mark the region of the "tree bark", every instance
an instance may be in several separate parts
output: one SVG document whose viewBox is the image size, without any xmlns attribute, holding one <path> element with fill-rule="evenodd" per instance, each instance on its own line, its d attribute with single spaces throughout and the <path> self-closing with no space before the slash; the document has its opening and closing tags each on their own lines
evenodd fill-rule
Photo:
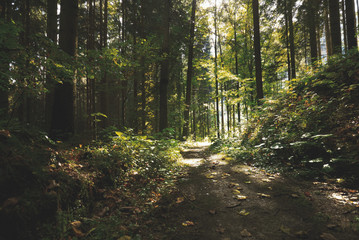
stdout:
<svg viewBox="0 0 359 240">
<path fill-rule="evenodd" d="M 58 83 L 55 87 L 54 102 L 50 132 L 51 136 L 57 139 L 66 140 L 74 134 L 74 97 L 73 93 L 74 85 L 74 81 L 73 77 L 62 78 L 62 83 Z M 60 29 L 59 45 L 61 49 L 71 57 L 75 57 L 76 53 L 77 24 L 78 20 L 78 0 L 61 0 Z"/>
<path fill-rule="evenodd" d="M 170 47 L 169 43 L 170 29 L 169 30 L 170 22 L 170 16 L 169 18 L 170 10 L 170 0 L 164 0 L 163 17 L 163 34 L 162 51 L 162 55 L 163 59 L 161 63 L 160 80 L 160 104 L 159 110 L 160 108 L 159 119 L 159 131 L 163 131 L 164 129 L 168 128 L 168 95 L 169 73 L 169 51 Z"/>
<path fill-rule="evenodd" d="M 253 15 L 254 33 L 254 43 L 255 59 L 256 79 L 256 89 L 257 93 L 256 95 L 257 103 L 260 104 L 259 100 L 263 98 L 264 97 L 263 92 L 262 74 L 261 55 L 260 33 L 259 16 L 259 7 L 258 0 L 252 0 Z"/>
<path fill-rule="evenodd" d="M 356 26 L 355 11 L 355 7 L 354 0 L 345 0 L 346 10 L 345 14 L 346 18 L 347 28 L 347 34 L 348 48 L 349 50 L 354 49 L 358 50 L 358 45 L 356 35 Z"/>
<path fill-rule="evenodd" d="M 329 56 L 333 55 L 332 47 L 331 34 L 329 19 L 329 12 L 328 8 L 329 8 L 328 4 L 328 0 L 324 0 L 324 25 L 325 29 L 326 45 L 327 56 Z"/>
<path fill-rule="evenodd" d="M 215 64 L 215 70 L 214 68 L 215 74 L 215 88 L 216 110 L 216 122 L 217 138 L 220 138 L 221 134 L 220 133 L 220 126 L 219 107 L 219 98 L 218 79 L 218 72 L 217 53 L 217 3 L 215 0 L 215 13 L 214 18 L 215 36 L 215 41 L 214 45 L 215 51 L 215 60 L 214 58 Z"/>
<path fill-rule="evenodd" d="M 296 65 L 295 52 L 294 35 L 293 16 L 292 9 L 293 5 L 291 0 L 287 6 L 288 18 L 289 35 L 290 49 L 291 67 L 291 77 L 292 79 L 296 78 Z"/>
<path fill-rule="evenodd" d="M 341 34 L 340 20 L 339 5 L 339 0 L 328 0 L 329 2 L 329 6 L 330 26 L 331 33 L 332 49 L 332 54 L 337 54 L 342 53 Z"/>
<path fill-rule="evenodd" d="M 192 10 L 191 14 L 190 31 L 190 36 L 188 50 L 188 68 L 187 72 L 186 91 L 186 99 L 185 103 L 184 120 L 183 132 L 182 137 L 184 138 L 188 137 L 189 127 L 189 114 L 191 103 L 192 88 L 193 66 L 193 58 L 194 32 L 195 28 L 196 6 L 196 0 L 192 0 Z"/>
<path fill-rule="evenodd" d="M 317 18 L 316 13 L 315 2 L 313 5 L 313 0 L 307 0 L 306 2 L 307 14 L 308 12 L 307 18 L 307 22 L 309 30 L 310 46 L 311 60 L 311 64 L 314 64 L 318 59 L 317 39 L 316 28 Z"/>
</svg>

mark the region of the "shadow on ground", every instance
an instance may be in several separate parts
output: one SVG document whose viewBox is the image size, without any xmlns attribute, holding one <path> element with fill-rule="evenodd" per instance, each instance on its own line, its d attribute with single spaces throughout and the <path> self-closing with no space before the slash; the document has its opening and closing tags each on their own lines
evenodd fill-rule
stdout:
<svg viewBox="0 0 359 240">
<path fill-rule="evenodd" d="M 178 179 L 176 191 L 163 198 L 155 212 L 149 225 L 149 232 L 143 233 L 144 239 L 162 239 L 185 240 L 199 239 L 218 240 L 253 239 L 273 240 L 286 239 L 322 239 L 326 240 L 339 239 L 359 239 L 358 207 L 354 205 L 341 204 L 327 197 L 334 191 L 325 184 L 309 182 L 301 182 L 286 178 L 278 174 L 270 174 L 256 168 L 246 165 L 237 165 L 221 154 L 210 155 L 206 145 L 187 149 L 182 154 L 185 162 L 189 166 L 187 172 Z"/>
</svg>

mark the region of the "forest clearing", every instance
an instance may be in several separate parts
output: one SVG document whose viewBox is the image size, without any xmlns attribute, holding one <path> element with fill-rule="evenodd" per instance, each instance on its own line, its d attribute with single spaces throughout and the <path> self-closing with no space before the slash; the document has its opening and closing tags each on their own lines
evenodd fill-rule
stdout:
<svg viewBox="0 0 359 240">
<path fill-rule="evenodd" d="M 359 0 L 5 0 L 0 2 L 0 240 L 168 240 L 193 240 L 197 239 L 230 240 L 242 239 L 279 240 L 286 239 L 359 240 L 359 59 L 358 46 Z"/>
</svg>

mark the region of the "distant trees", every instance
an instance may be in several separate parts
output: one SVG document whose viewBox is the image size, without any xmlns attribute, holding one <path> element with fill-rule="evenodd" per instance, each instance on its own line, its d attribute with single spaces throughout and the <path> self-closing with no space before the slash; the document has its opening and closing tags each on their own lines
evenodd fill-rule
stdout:
<svg viewBox="0 0 359 240">
<path fill-rule="evenodd" d="M 166 0 L 143 0 L 133 1 L 125 0 L 53 1 L 47 0 L 37 1 L 0 1 L 1 34 L 0 39 L 0 104 L 2 124 L 32 125 L 50 132 L 53 137 L 63 139 L 75 134 L 91 138 L 98 137 L 113 129 L 141 134 L 153 134 L 164 131 L 177 137 L 234 136 L 241 130 L 241 126 L 250 118 L 260 99 L 274 97 L 294 79 L 307 71 L 310 64 L 320 65 L 326 58 L 323 49 L 325 40 L 327 55 L 342 54 L 348 49 L 357 49 L 356 18 L 357 1 L 351 0 L 287 0 L 244 0 L 240 1 L 230 0 L 205 9 L 200 1 Z M 59 2 L 61 6 L 60 19 L 57 13 Z"/>
</svg>

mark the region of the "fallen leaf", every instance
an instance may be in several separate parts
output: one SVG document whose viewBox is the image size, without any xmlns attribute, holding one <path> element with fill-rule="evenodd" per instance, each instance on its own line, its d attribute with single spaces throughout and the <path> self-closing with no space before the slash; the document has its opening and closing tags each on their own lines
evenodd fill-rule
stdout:
<svg viewBox="0 0 359 240">
<path fill-rule="evenodd" d="M 250 237 L 253 235 L 249 232 L 247 231 L 249 230 L 245 229 L 243 230 L 242 230 L 240 234 L 241 234 L 242 237 Z"/>
<path fill-rule="evenodd" d="M 295 236 L 299 238 L 306 238 L 307 237 L 307 233 L 303 231 L 299 231 L 293 234 L 295 235 Z"/>
<path fill-rule="evenodd" d="M 261 193 L 257 193 L 258 196 L 264 198 L 271 198 L 271 196 L 267 194 Z"/>
<path fill-rule="evenodd" d="M 239 211 L 238 210 L 238 214 L 244 216 L 246 216 L 250 214 L 249 212 L 244 209 L 243 209 Z"/>
<path fill-rule="evenodd" d="M 299 198 L 299 195 L 297 194 L 291 194 L 291 197 L 294 198 Z"/>
<path fill-rule="evenodd" d="M 263 182 L 268 182 L 268 183 L 272 181 L 269 179 L 262 179 Z"/>
<path fill-rule="evenodd" d="M 324 240 L 337 240 L 337 238 L 335 238 L 332 234 L 328 233 L 323 233 L 320 237 Z"/>
<path fill-rule="evenodd" d="M 236 189 L 235 189 L 231 192 L 234 194 L 238 194 L 237 195 L 242 193 L 238 190 Z"/>
<path fill-rule="evenodd" d="M 190 201 L 195 201 L 196 199 L 197 198 L 193 195 L 189 196 L 189 198 Z"/>
<path fill-rule="evenodd" d="M 238 187 L 240 185 L 237 183 L 232 182 L 230 183 L 229 183 L 228 187 L 230 188 L 234 187 Z"/>
<path fill-rule="evenodd" d="M 184 201 L 184 197 L 178 197 L 176 201 L 177 204 L 182 203 Z"/>
<path fill-rule="evenodd" d="M 226 178 L 224 177 L 227 177 L 231 175 L 228 173 L 223 173 L 222 176 L 222 177 Z"/>
<path fill-rule="evenodd" d="M 290 228 L 283 225 L 281 225 L 280 229 L 282 232 L 288 234 L 286 235 L 291 235 L 290 230 L 291 232 Z"/>
<path fill-rule="evenodd" d="M 77 237 L 83 237 L 86 235 L 78 228 L 80 228 L 82 223 L 79 221 L 75 221 L 70 224 L 74 232 Z"/>
<path fill-rule="evenodd" d="M 272 187 L 268 187 L 269 190 L 273 190 L 273 188 Z"/>
<path fill-rule="evenodd" d="M 209 210 L 209 213 L 213 215 L 217 214 L 216 213 L 216 210 Z"/>
<path fill-rule="evenodd" d="M 337 226 L 338 225 L 332 224 L 328 224 L 327 227 L 329 229 L 335 229 Z"/>
<path fill-rule="evenodd" d="M 251 181 L 246 181 L 243 183 L 247 184 L 251 184 Z"/>
<path fill-rule="evenodd" d="M 127 235 L 123 236 L 117 239 L 120 240 L 131 240 L 131 237 Z"/>
<path fill-rule="evenodd" d="M 216 232 L 217 232 L 221 234 L 223 234 L 225 232 L 225 228 L 221 227 L 217 227 L 219 228 L 216 228 Z"/>
<path fill-rule="evenodd" d="M 194 222 L 190 221 L 186 221 L 181 224 L 186 227 L 189 226 L 194 226 Z"/>
<path fill-rule="evenodd" d="M 247 198 L 247 196 L 241 195 L 235 195 L 234 198 L 238 200 L 246 200 Z"/>
</svg>

